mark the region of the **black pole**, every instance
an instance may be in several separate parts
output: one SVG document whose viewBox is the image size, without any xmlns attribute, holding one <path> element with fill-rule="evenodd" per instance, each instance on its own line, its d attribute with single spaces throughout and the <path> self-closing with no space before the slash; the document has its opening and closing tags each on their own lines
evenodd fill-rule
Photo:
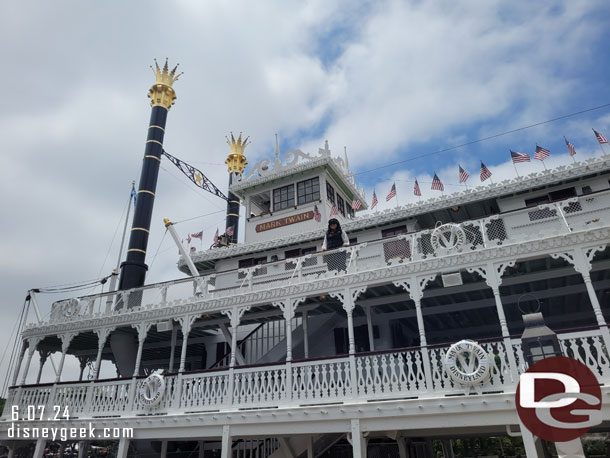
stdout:
<svg viewBox="0 0 610 458">
<path fill-rule="evenodd" d="M 232 235 L 226 234 L 227 238 L 228 245 L 237 243 L 238 237 L 239 220 L 240 202 L 239 198 L 234 193 L 230 191 L 230 187 L 233 181 L 234 173 L 229 173 L 229 187 L 227 204 L 226 223 L 226 231 L 232 232 Z"/>
<path fill-rule="evenodd" d="M 138 189 L 137 200 L 129 242 L 126 260 L 121 265 L 121 275 L 119 285 L 119 290 L 126 290 L 144 285 L 147 268 L 145 261 L 149 234 L 161 157 L 163 149 L 163 142 L 168 109 L 161 106 L 153 106 L 150 119 L 143 161 L 143 165 Z"/>
<path fill-rule="evenodd" d="M 175 74 L 177 66 L 170 72 L 167 61 L 161 70 L 155 60 L 155 67 L 156 83 L 150 88 L 148 96 L 151 100 L 152 107 L 143 161 L 143 165 L 138 190 L 136 203 L 126 259 L 121 265 L 121 274 L 119 282 L 119 290 L 126 290 L 144 285 L 147 268 L 145 261 L 149 234 L 161 157 L 163 150 L 163 144 L 167 115 L 176 98 L 172 85 L 180 75 Z"/>
</svg>

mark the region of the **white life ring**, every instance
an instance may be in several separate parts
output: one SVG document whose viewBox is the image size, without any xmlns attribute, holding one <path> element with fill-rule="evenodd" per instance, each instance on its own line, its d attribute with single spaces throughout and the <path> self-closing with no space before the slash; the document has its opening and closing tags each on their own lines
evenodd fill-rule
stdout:
<svg viewBox="0 0 610 458">
<path fill-rule="evenodd" d="M 447 250 L 461 249 L 466 244 L 466 235 L 463 229 L 458 225 L 449 223 L 441 225 L 434 229 L 431 236 L 431 244 L 435 251 L 440 249 Z"/>
<path fill-rule="evenodd" d="M 162 400 L 165 390 L 165 382 L 164 377 L 158 370 L 148 376 L 142 383 L 139 389 L 139 396 L 142 403 L 147 407 L 151 408 L 157 406 Z"/>
<path fill-rule="evenodd" d="M 448 349 L 443 362 L 446 371 L 451 378 L 457 383 L 464 386 L 473 386 L 485 382 L 489 375 L 492 361 L 489 355 L 477 342 L 470 340 L 463 340 L 454 344 Z"/>
</svg>

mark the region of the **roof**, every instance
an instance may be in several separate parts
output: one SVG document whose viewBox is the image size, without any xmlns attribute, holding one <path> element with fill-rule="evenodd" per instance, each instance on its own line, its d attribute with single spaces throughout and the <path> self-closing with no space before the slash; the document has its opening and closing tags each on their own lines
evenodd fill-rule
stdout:
<svg viewBox="0 0 610 458">
<path fill-rule="evenodd" d="M 356 218 L 343 224 L 343 228 L 348 231 L 362 230 L 405 220 L 422 214 L 484 200 L 510 195 L 522 191 L 550 185 L 604 171 L 610 170 L 610 155 L 604 155 L 586 160 L 508 180 L 479 187 L 456 192 L 446 196 L 441 196 L 414 203 Z M 213 249 L 192 254 L 193 263 L 204 263 L 243 255 L 320 239 L 323 237 L 325 228 L 321 226 L 318 230 L 300 233 L 277 239 L 248 244 L 240 244 L 229 247 Z M 178 263 L 179 267 L 183 266 L 184 262 L 180 259 Z"/>
</svg>

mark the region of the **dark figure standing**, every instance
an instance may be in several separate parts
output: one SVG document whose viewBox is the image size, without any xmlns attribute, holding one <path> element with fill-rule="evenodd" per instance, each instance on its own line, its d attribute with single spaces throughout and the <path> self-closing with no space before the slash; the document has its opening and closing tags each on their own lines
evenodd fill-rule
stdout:
<svg viewBox="0 0 610 458">
<path fill-rule="evenodd" d="M 341 247 L 345 247 L 349 246 L 349 239 L 346 233 L 342 229 L 338 220 L 333 218 L 328 221 L 328 229 L 325 235 L 322 247 L 322 251 L 333 250 Z M 329 271 L 334 270 L 346 270 L 346 252 L 337 252 L 324 256 L 324 260 L 327 264 Z"/>
</svg>

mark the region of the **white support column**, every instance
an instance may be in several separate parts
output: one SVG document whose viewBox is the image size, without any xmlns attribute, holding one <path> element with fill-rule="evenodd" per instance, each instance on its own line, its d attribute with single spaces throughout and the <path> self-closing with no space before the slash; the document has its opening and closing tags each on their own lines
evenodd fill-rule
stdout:
<svg viewBox="0 0 610 458">
<path fill-rule="evenodd" d="M 372 321 L 371 310 L 371 306 L 365 306 L 364 309 L 366 314 L 367 320 L 368 337 L 369 341 L 369 345 L 370 351 L 375 351 L 374 340 L 374 335 Z"/>
<path fill-rule="evenodd" d="M 59 335 L 62 343 L 62 355 L 58 367 L 57 374 L 55 382 L 57 383 L 60 382 L 62 372 L 65 360 L 65 357 L 69 348 L 71 341 L 78 333 L 73 332 L 71 333 L 67 333 Z"/>
<path fill-rule="evenodd" d="M 453 451 L 452 445 L 452 441 L 449 439 L 444 439 L 443 441 L 442 439 L 442 444 L 444 452 L 444 457 L 447 458 L 455 458 L 455 455 Z"/>
<path fill-rule="evenodd" d="M 222 333 L 225 338 L 225 341 L 230 348 L 232 348 L 232 340 L 233 342 L 232 332 L 228 330 L 225 324 L 221 322 L 218 325 Z M 246 361 L 240 349 L 236 347 L 235 352 L 236 362 L 240 365 L 245 365 Z"/>
<path fill-rule="evenodd" d="M 295 315 L 295 311 L 299 304 L 305 300 L 305 296 L 300 298 L 289 298 L 284 301 L 274 302 L 273 305 L 278 307 L 282 310 L 286 325 L 286 341 L 287 345 L 286 350 L 286 398 L 289 402 L 292 398 L 292 320 Z"/>
<path fill-rule="evenodd" d="M 307 458 L 314 458 L 314 444 L 313 437 L 314 436 L 310 435 L 307 440 Z"/>
<path fill-rule="evenodd" d="M 231 338 L 231 356 L 229 370 L 229 378 L 227 402 L 228 405 L 232 405 L 233 401 L 233 394 L 235 383 L 235 370 L 234 368 L 236 359 L 237 345 L 237 329 L 242 316 L 250 307 L 239 308 L 236 306 L 229 310 L 224 310 L 221 312 L 229 318 L 232 333 Z M 229 453 L 230 451 L 225 452 L 224 447 L 223 448 L 222 453 Z M 228 432 L 229 426 L 226 426 Z M 224 437 L 224 428 L 223 430 L 223 439 Z"/>
<path fill-rule="evenodd" d="M 58 454 L 59 454 L 58 458 L 64 458 L 65 454 L 65 443 L 60 443 Z"/>
<path fill-rule="evenodd" d="M 172 326 L 172 332 L 170 348 L 170 357 L 168 370 L 170 373 L 174 371 L 174 367 L 175 351 L 177 339 L 177 334 L 178 328 L 174 326 Z"/>
<path fill-rule="evenodd" d="M 532 434 L 521 422 L 520 425 L 521 435 L 523 443 L 527 458 L 544 458 L 544 454 L 542 450 L 541 444 L 539 439 Z"/>
<path fill-rule="evenodd" d="M 138 336 L 138 348 L 137 353 L 134 370 L 132 377 L 137 377 L 140 373 L 141 361 L 143 346 L 150 328 L 154 323 L 152 322 L 143 322 L 137 324 L 131 325 L 137 330 Z"/>
<path fill-rule="evenodd" d="M 421 308 L 421 300 L 423 296 L 423 292 L 427 284 L 435 279 L 437 275 L 433 275 L 422 277 L 417 277 L 414 275 L 407 279 L 400 281 L 394 282 L 395 286 L 404 288 L 415 303 L 416 316 L 417 320 L 422 354 L 422 362 L 424 370 L 424 374 L 427 388 L 430 393 L 434 388 L 432 380 L 429 352 L 428 352 L 423 315 Z"/>
<path fill-rule="evenodd" d="M 13 445 L 8 447 L 8 453 L 7 458 L 14 458 L 16 449 L 16 445 Z"/>
<path fill-rule="evenodd" d="M 232 458 L 232 442 L 230 434 L 230 425 L 224 425 L 223 427 L 221 445 L 221 458 Z"/>
<path fill-rule="evenodd" d="M 555 444 L 558 455 L 558 458 L 585 458 L 585 456 L 581 440 L 581 437 L 573 440 L 564 442 L 556 442 Z"/>
<path fill-rule="evenodd" d="M 192 325 L 196 319 L 198 315 L 189 315 L 178 318 L 181 328 L 183 337 L 182 341 L 180 363 L 179 369 L 179 373 L 184 372 L 185 368 L 186 359 L 188 342 L 188 337 L 192 328 Z M 173 366 L 173 360 L 172 363 Z"/>
<path fill-rule="evenodd" d="M 79 367 L 80 365 L 79 377 L 78 381 L 81 382 L 83 378 L 84 374 L 84 371 L 87 365 L 88 359 L 87 357 L 79 357 Z"/>
<path fill-rule="evenodd" d="M 355 345 L 353 323 L 353 311 L 355 307 L 355 302 L 359 295 L 366 290 L 366 287 L 356 288 L 352 290 L 348 287 L 341 291 L 329 292 L 329 295 L 338 299 L 342 302 L 343 308 L 347 314 L 348 328 L 349 357 L 350 367 L 350 373 L 352 392 L 352 397 L 356 398 L 358 394 L 358 385 L 355 354 Z"/>
<path fill-rule="evenodd" d="M 12 380 L 11 385 L 14 386 L 18 383 L 17 382 L 20 370 L 25 354 L 28 349 L 24 340 L 21 343 L 21 350 L 19 356 L 19 357 L 15 366 Z"/>
<path fill-rule="evenodd" d="M 606 244 L 582 249 L 577 247 L 574 251 L 569 252 L 552 254 L 552 258 L 556 259 L 561 258 L 572 264 L 574 268 L 583 278 L 596 320 L 600 329 L 606 348 L 610 350 L 610 334 L 596 293 L 591 281 L 590 273 L 592 266 L 592 261 L 597 251 L 605 250 Z"/>
<path fill-rule="evenodd" d="M 97 333 L 98 339 L 98 352 L 97 352 L 93 379 L 98 381 L 100 373 L 100 367 L 102 359 L 102 353 L 107 339 L 110 333 L 115 328 L 100 328 L 95 330 L 96 335 Z"/>
<path fill-rule="evenodd" d="M 25 385 L 27 376 L 31 362 L 31 360 L 36 349 L 41 340 L 41 337 L 34 337 L 29 339 L 28 340 L 28 348 L 27 346 L 28 355 L 26 361 L 21 379 L 20 385 Z"/>
<path fill-rule="evenodd" d="M 160 458 L 167 458 L 168 441 L 167 440 L 163 440 L 161 446 Z"/>
<path fill-rule="evenodd" d="M 367 442 L 366 438 L 362 437 L 362 434 L 360 430 L 360 421 L 357 419 L 352 419 L 351 422 L 351 430 L 353 453 L 353 458 L 366 458 L 367 454 Z"/>
<path fill-rule="evenodd" d="M 42 438 L 38 438 L 36 442 L 35 450 L 33 455 L 32 458 L 43 458 L 44 452 L 45 451 L 46 439 Z"/>
<path fill-rule="evenodd" d="M 78 444 L 78 458 L 86 458 L 88 455 L 89 443 L 86 441 L 79 441 Z"/>
<path fill-rule="evenodd" d="M 128 455 L 129 445 L 130 440 L 126 438 L 121 438 L 119 441 L 119 445 L 117 453 L 116 458 L 127 458 Z"/>
<path fill-rule="evenodd" d="M 198 454 L 198 458 L 204 458 L 205 444 L 205 442 L 203 441 L 199 441 L 199 447 Z"/>
<path fill-rule="evenodd" d="M 304 358 L 309 358 L 309 346 L 308 325 L 308 313 L 307 311 L 303 311 L 302 316 L 303 333 L 304 343 Z"/>
<path fill-rule="evenodd" d="M 467 271 L 471 273 L 476 272 L 484 279 L 487 285 L 491 288 L 493 293 L 500 325 L 501 331 L 510 369 L 511 381 L 518 382 L 518 370 L 516 361 L 509 332 L 499 289 L 502 282 L 502 277 L 506 269 L 515 265 L 515 261 L 511 261 L 506 263 L 496 264 L 489 262 L 484 267 L 478 267 L 468 268 Z"/>
</svg>

